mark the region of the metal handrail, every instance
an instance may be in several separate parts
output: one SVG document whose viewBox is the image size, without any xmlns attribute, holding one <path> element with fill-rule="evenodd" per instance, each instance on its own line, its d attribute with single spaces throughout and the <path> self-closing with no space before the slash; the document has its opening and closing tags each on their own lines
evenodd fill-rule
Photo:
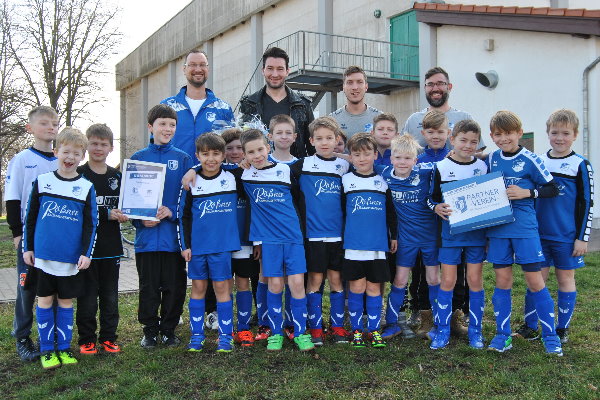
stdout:
<svg viewBox="0 0 600 400">
<path fill-rule="evenodd" d="M 342 35 L 338 35 L 300 30 L 268 44 L 266 48 L 279 47 L 285 50 L 289 57 L 289 67 L 292 73 L 308 71 L 321 72 L 337 72 L 341 73 L 350 65 L 360 65 L 369 77 L 377 77 L 418 81 L 418 46 Z M 262 59 L 255 68 L 251 77 L 241 96 L 250 94 L 263 84 L 261 71 Z"/>
</svg>

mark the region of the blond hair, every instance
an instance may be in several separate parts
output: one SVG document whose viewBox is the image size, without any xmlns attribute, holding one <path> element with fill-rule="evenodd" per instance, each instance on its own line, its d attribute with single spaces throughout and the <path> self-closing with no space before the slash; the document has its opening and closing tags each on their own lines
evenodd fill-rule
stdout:
<svg viewBox="0 0 600 400">
<path fill-rule="evenodd" d="M 443 126 L 448 127 L 448 119 L 444 113 L 437 110 L 431 110 L 425 114 L 422 124 L 423 130 L 428 129 L 439 129 Z"/>
<path fill-rule="evenodd" d="M 579 120 L 577 116 L 574 111 L 567 109 L 560 109 L 553 112 L 549 117 L 546 123 L 547 129 L 547 133 L 550 131 L 551 127 L 561 124 L 569 127 L 573 129 L 574 133 L 578 133 Z"/>
<path fill-rule="evenodd" d="M 407 154 L 411 155 L 412 157 L 416 158 L 419 153 L 422 149 L 422 146 L 414 138 L 411 134 L 407 133 L 403 133 L 403 134 L 394 138 L 391 143 L 391 150 L 392 154 L 396 153 Z"/>
<path fill-rule="evenodd" d="M 490 131 L 493 132 L 496 130 L 500 130 L 505 132 L 518 131 L 522 130 L 522 123 L 519 117 L 513 112 L 505 110 L 502 110 L 495 113 L 492 117 L 490 121 Z"/>
<path fill-rule="evenodd" d="M 84 134 L 78 129 L 71 127 L 66 127 L 56 136 L 56 149 L 58 150 L 61 146 L 66 145 L 71 145 L 82 148 L 85 151 L 88 145 L 88 140 Z"/>
<path fill-rule="evenodd" d="M 328 129 L 332 131 L 336 137 L 339 137 L 341 133 L 341 128 L 337 121 L 333 118 L 329 116 L 324 116 L 314 119 L 309 125 L 309 131 L 311 139 L 314 135 L 314 132 L 320 128 L 324 128 Z"/>
</svg>

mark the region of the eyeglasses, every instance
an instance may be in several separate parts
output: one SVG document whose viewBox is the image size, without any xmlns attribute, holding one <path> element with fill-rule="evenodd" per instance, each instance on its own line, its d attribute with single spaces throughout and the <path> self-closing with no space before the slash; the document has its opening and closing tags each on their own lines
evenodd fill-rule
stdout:
<svg viewBox="0 0 600 400">
<path fill-rule="evenodd" d="M 425 87 L 430 89 L 436 87 L 443 88 L 448 86 L 448 82 L 441 81 L 439 82 L 429 82 L 424 85 Z"/>
<path fill-rule="evenodd" d="M 210 64 L 204 63 L 199 64 L 193 63 L 187 64 L 186 62 L 185 66 L 191 69 L 202 68 L 202 69 L 206 69 L 209 65 Z"/>
</svg>

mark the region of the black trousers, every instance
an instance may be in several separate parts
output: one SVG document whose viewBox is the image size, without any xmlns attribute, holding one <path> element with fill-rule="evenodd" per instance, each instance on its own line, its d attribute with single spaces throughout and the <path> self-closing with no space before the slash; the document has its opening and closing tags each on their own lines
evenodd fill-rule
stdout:
<svg viewBox="0 0 600 400">
<path fill-rule="evenodd" d="M 187 274 L 185 268 L 185 262 L 179 252 L 145 252 L 136 254 L 136 263 L 139 279 L 139 297 L 138 320 L 143 326 L 144 334 L 148 336 L 155 336 L 159 333 L 166 335 L 173 334 L 181 316 L 186 295 Z M 158 314 L 160 307 L 160 317 Z"/>
<path fill-rule="evenodd" d="M 427 310 L 431 308 L 428 293 L 428 285 L 426 279 L 426 274 L 425 267 L 422 261 L 422 257 L 419 255 L 415 266 L 412 270 L 412 279 L 409 288 L 411 296 L 411 311 Z M 466 278 L 466 264 L 463 257 L 462 263 L 457 266 L 457 278 L 453 296 L 453 312 L 461 308 L 467 315 L 469 311 L 468 307 L 469 299 L 468 301 L 469 289 Z"/>
<path fill-rule="evenodd" d="M 84 278 L 84 294 L 77 298 L 76 321 L 79 337 L 79 345 L 99 340 L 101 342 L 109 340 L 114 341 L 118 338 L 116 333 L 119 321 L 118 298 L 118 286 L 120 263 L 120 257 L 104 259 L 92 260 L 89 268 L 80 272 Z M 99 335 L 96 334 L 97 324 L 96 315 L 100 309 L 99 317 L 100 325 Z"/>
</svg>

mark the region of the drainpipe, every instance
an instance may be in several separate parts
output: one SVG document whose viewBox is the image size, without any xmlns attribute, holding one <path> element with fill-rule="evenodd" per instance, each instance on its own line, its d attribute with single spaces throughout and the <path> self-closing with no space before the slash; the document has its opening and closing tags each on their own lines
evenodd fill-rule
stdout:
<svg viewBox="0 0 600 400">
<path fill-rule="evenodd" d="M 598 57 L 590 64 L 584 69 L 583 74 L 583 88 L 582 92 L 583 96 L 583 139 L 583 154 L 586 159 L 589 159 L 590 146 L 589 131 L 589 90 L 588 88 L 589 84 L 588 79 L 589 73 L 600 61 L 600 57 Z"/>
</svg>

